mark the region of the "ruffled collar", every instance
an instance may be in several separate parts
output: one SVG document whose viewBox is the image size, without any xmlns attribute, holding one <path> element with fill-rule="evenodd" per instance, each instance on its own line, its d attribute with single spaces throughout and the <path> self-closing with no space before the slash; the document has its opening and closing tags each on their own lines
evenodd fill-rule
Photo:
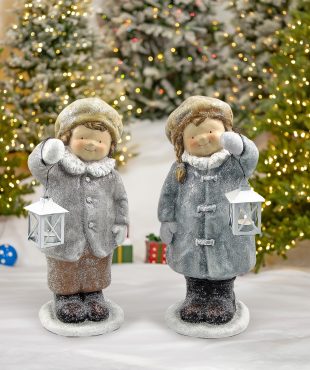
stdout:
<svg viewBox="0 0 310 370">
<path fill-rule="evenodd" d="M 185 151 L 184 152 L 182 156 L 182 161 L 187 163 L 200 170 L 207 170 L 218 167 L 231 155 L 226 149 L 223 149 L 219 151 L 212 154 L 211 156 L 201 157 L 194 156 Z"/>
<path fill-rule="evenodd" d="M 106 157 L 99 161 L 85 162 L 83 161 L 71 152 L 68 147 L 66 147 L 64 157 L 60 162 L 64 169 L 69 173 L 75 175 L 80 175 L 85 173 L 89 173 L 91 175 L 95 177 L 101 177 L 106 175 L 110 173 L 115 166 L 115 159 L 108 157 Z"/>
</svg>

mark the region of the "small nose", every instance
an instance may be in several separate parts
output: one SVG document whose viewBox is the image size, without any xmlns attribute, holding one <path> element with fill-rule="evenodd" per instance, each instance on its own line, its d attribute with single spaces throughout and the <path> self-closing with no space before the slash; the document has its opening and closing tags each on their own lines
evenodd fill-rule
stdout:
<svg viewBox="0 0 310 370">
<path fill-rule="evenodd" d="M 208 141 L 208 136 L 205 134 L 201 134 L 203 135 L 199 135 L 199 138 L 198 136 L 197 140 L 200 145 L 203 145 L 207 143 Z"/>
<path fill-rule="evenodd" d="M 91 149 L 95 147 L 95 146 L 93 141 L 88 141 L 86 144 L 86 148 Z"/>
</svg>

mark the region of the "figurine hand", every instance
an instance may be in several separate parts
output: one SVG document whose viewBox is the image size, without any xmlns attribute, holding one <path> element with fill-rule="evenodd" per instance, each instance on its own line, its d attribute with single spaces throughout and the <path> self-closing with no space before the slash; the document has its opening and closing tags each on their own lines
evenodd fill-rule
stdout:
<svg viewBox="0 0 310 370">
<path fill-rule="evenodd" d="M 242 153 L 243 149 L 243 142 L 239 134 L 238 134 L 234 132 L 225 132 L 221 135 L 220 139 L 221 145 L 232 154 L 236 155 L 240 155 Z"/>
<path fill-rule="evenodd" d="M 127 225 L 114 225 L 112 228 L 112 233 L 114 234 L 115 240 L 117 244 L 117 245 L 121 245 L 124 240 L 126 239 L 127 233 Z"/>
<path fill-rule="evenodd" d="M 50 165 L 56 163 L 63 158 L 65 151 L 65 147 L 62 141 L 58 139 L 49 139 L 42 145 L 44 145 L 42 151 L 42 158 L 45 163 Z"/>
<path fill-rule="evenodd" d="M 161 224 L 160 233 L 160 237 L 162 241 L 166 244 L 170 244 L 172 240 L 173 236 L 177 229 L 177 225 L 176 222 L 164 222 Z"/>
</svg>

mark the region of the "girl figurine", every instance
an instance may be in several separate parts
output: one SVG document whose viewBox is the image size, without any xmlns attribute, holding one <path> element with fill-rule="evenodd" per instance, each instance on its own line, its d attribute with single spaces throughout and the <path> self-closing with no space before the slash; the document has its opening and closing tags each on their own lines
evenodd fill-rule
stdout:
<svg viewBox="0 0 310 370">
<path fill-rule="evenodd" d="M 172 166 L 162 188 L 158 209 L 158 216 L 161 223 L 160 236 L 167 245 L 167 262 L 171 268 L 185 277 L 187 289 L 186 298 L 180 307 L 178 314 L 181 320 L 188 323 L 204 323 L 215 325 L 228 323 L 236 314 L 236 304 L 234 290 L 234 281 L 236 277 L 249 271 L 254 265 L 256 260 L 255 241 L 254 236 L 233 236 L 229 223 L 229 203 L 224 193 L 237 189 L 243 177 L 249 178 L 256 167 L 258 159 L 258 150 L 254 143 L 244 136 L 233 132 L 233 114 L 229 105 L 218 99 L 202 96 L 191 96 L 170 114 L 166 126 L 166 135 L 174 146 L 177 160 Z"/>
<path fill-rule="evenodd" d="M 41 249 L 46 254 L 48 271 L 48 286 L 54 294 L 54 308 L 57 318 L 64 323 L 78 323 L 86 320 L 95 321 L 106 320 L 109 316 L 109 309 L 102 292 L 111 283 L 111 266 L 113 250 L 127 237 L 128 213 L 127 196 L 120 176 L 114 168 L 116 162 L 111 156 L 121 135 L 123 127 L 119 114 L 110 106 L 99 98 L 88 98 L 78 100 L 67 106 L 59 115 L 55 124 L 55 137 L 39 144 L 29 156 L 28 164 L 33 176 L 46 187 L 48 182 L 48 194 L 56 203 L 69 211 L 65 217 L 65 241 L 63 245 Z"/>
</svg>

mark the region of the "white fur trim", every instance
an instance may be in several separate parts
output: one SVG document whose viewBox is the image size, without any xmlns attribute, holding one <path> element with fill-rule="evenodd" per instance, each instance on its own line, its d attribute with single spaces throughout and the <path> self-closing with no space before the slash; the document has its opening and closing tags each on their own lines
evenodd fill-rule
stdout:
<svg viewBox="0 0 310 370">
<path fill-rule="evenodd" d="M 207 157 L 199 157 L 190 155 L 188 152 L 184 151 L 184 152 L 182 156 L 182 161 L 188 163 L 194 167 L 200 170 L 207 170 L 218 167 L 230 156 L 230 153 L 225 149 L 223 149 Z"/>
<path fill-rule="evenodd" d="M 65 153 L 63 158 L 60 163 L 67 172 L 74 175 L 80 175 L 86 173 L 88 173 L 95 177 L 101 177 L 106 175 L 110 173 L 115 166 L 115 159 L 106 157 L 99 161 L 89 162 L 84 162 L 70 151 L 68 147 L 66 147 Z"/>
</svg>

